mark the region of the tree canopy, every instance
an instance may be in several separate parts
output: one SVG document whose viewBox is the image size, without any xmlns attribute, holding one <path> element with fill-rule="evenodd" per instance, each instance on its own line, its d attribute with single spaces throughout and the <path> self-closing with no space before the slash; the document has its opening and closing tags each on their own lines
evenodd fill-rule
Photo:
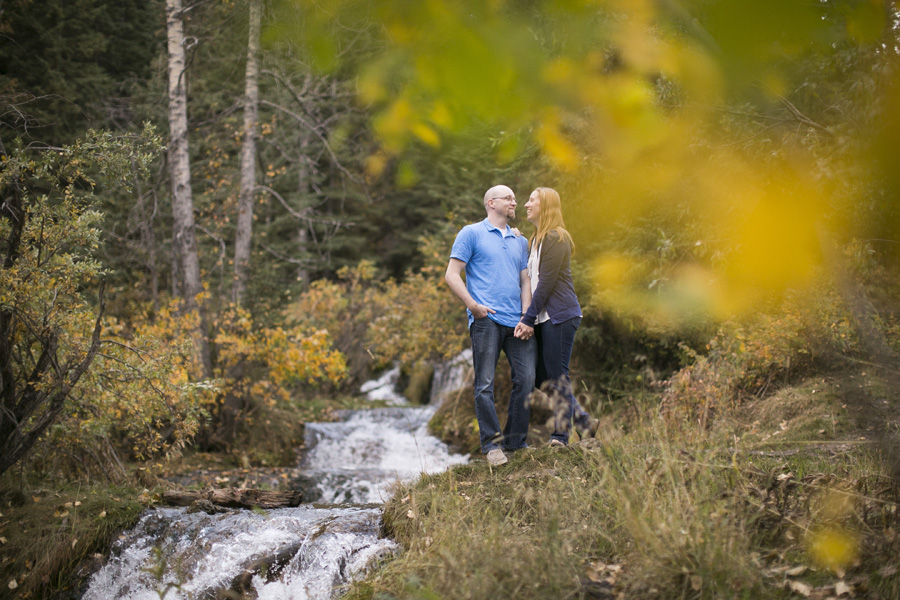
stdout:
<svg viewBox="0 0 900 600">
<path fill-rule="evenodd" d="M 900 243 L 898 140 L 898 11 L 894 1 L 581 0 L 263 1 L 260 46 L 248 52 L 250 4 L 225 1 L 170 6 L 169 22 L 183 27 L 183 60 L 172 80 L 186 103 L 177 124 L 167 113 L 164 4 L 83 0 L 43 10 L 41 3 L 7 2 L 2 13 L 0 171 L 9 179 L 23 159 L 80 144 L 93 124 L 136 135 L 146 122 L 167 133 L 167 154 L 119 175 L 132 186 L 97 185 L 90 194 L 90 228 L 90 252 L 70 265 L 82 280 L 70 288 L 72 306 L 92 306 L 102 270 L 113 331 L 162 344 L 193 330 L 197 347 L 209 347 L 202 371 L 188 355 L 156 362 L 173 366 L 175 396 L 222 424 L 224 400 L 236 414 L 271 402 L 296 403 L 313 389 L 354 385 L 374 367 L 452 354 L 465 344 L 464 324 L 438 276 L 458 227 L 483 216 L 482 192 L 496 183 L 511 185 L 521 199 L 539 185 L 560 190 L 568 226 L 576 240 L 575 275 L 586 313 L 579 344 L 597 373 L 640 357 L 670 370 L 696 359 L 723 322 L 769 308 L 777 312 L 786 298 L 821 289 L 830 274 L 851 272 L 880 293 L 879 306 L 890 306 Z M 452 332 L 442 346 L 421 334 L 430 322 Z M 188 290 L 182 253 L 188 239 L 197 264 Z M 232 306 L 236 256 L 242 272 L 240 306 Z M 220 426 L 205 440 L 228 447 L 228 435 Z M 277 359 L 281 350 L 300 361 L 291 367 Z M 165 418 L 155 431 L 172 443 Z M 52 210 L 63 210 L 68 197 L 62 192 Z M 191 317 L 200 308 L 210 316 L 206 322 Z"/>
</svg>

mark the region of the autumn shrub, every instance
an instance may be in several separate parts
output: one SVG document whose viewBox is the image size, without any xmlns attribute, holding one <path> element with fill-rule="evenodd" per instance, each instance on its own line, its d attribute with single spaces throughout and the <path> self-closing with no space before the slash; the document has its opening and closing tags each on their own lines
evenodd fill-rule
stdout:
<svg viewBox="0 0 900 600">
<path fill-rule="evenodd" d="M 95 188 L 102 185 L 108 193 L 128 193 L 128 184 L 146 173 L 162 143 L 149 125 L 140 135 L 119 136 L 91 131 L 84 139 L 64 148 L 35 150 L 16 145 L 3 158 L 0 179 L 3 209 L 0 213 L 0 250 L 4 255 L 0 272 L 0 391 L 4 408 L 0 415 L 0 473 L 32 451 L 30 466 L 49 470 L 121 477 L 123 470 L 120 456 L 145 456 L 187 443 L 202 417 L 202 393 L 181 377 L 185 351 L 179 337 L 166 339 L 153 331 L 127 330 L 105 314 L 104 272 L 96 256 L 100 242 L 102 214 L 96 210 Z"/>
<path fill-rule="evenodd" d="M 464 310 L 446 286 L 442 277 L 435 273 L 413 273 L 400 283 L 390 279 L 383 284 L 374 299 L 377 313 L 366 333 L 378 366 L 384 366 L 395 360 L 407 365 L 417 360 L 447 360 L 458 354 L 468 340 Z"/>
<path fill-rule="evenodd" d="M 346 375 L 347 368 L 343 354 L 332 347 L 329 333 L 322 329 L 316 330 L 300 325 L 289 327 L 278 326 L 256 327 L 249 312 L 239 308 L 231 307 L 219 315 L 216 325 L 215 345 L 218 351 L 216 369 L 223 393 L 237 393 L 248 398 L 254 404 L 272 407 L 301 400 L 306 390 L 338 385 Z"/>
<path fill-rule="evenodd" d="M 289 323 L 315 330 L 328 331 L 335 346 L 346 358 L 350 381 L 360 381 L 367 377 L 372 358 L 366 339 L 366 331 L 373 317 L 373 303 L 371 299 L 377 288 L 375 263 L 363 260 L 355 268 L 343 267 L 338 271 L 336 280 L 321 279 L 313 282 L 295 302 L 285 310 L 285 317 Z"/>
<path fill-rule="evenodd" d="M 789 294 L 757 315 L 723 324 L 701 353 L 687 346 L 682 348 L 689 363 L 664 383 L 663 405 L 669 414 L 682 413 L 706 425 L 710 416 L 736 406 L 749 397 L 760 397 L 797 378 L 851 360 L 860 354 L 860 340 L 850 310 L 834 286 L 823 283 L 813 291 Z"/>
<path fill-rule="evenodd" d="M 356 267 L 339 269 L 337 281 L 318 280 L 287 310 L 287 316 L 298 325 L 328 331 L 336 346 L 347 358 L 350 380 L 359 383 L 373 371 L 385 368 L 397 362 L 408 366 L 419 360 L 433 361 L 450 358 L 462 350 L 466 339 L 466 325 L 463 311 L 446 286 L 439 268 L 427 266 L 418 272 L 408 274 L 404 281 L 378 280 L 373 262 L 361 261 Z"/>
<path fill-rule="evenodd" d="M 178 300 L 159 309 L 153 319 L 136 319 L 128 326 L 113 318 L 105 319 L 101 348 L 93 367 L 70 396 L 60 417 L 48 434 L 48 441 L 35 456 L 33 465 L 62 473 L 101 474 L 118 480 L 125 474 L 124 461 L 143 460 L 172 451 L 180 451 L 190 444 L 215 405 L 218 389 L 216 384 L 198 377 L 200 370 L 190 337 L 196 315 L 180 312 Z M 71 323 L 77 322 L 78 314 L 70 314 Z M 83 319 L 82 330 L 89 327 L 88 319 Z"/>
<path fill-rule="evenodd" d="M 78 145 L 31 160 L 25 153 L 7 160 L 0 184 L 11 208 L 0 222 L 1 247 L 8 256 L 0 273 L 0 314 L 3 322 L 4 402 L 11 412 L 3 414 L 3 438 L 17 454 L 27 441 L 40 436 L 28 466 L 65 475 L 124 477 L 126 461 L 145 459 L 184 449 L 208 422 L 218 419 L 224 400 L 238 393 L 246 407 L 291 403 L 308 388 L 339 383 L 347 369 L 342 355 L 332 349 L 327 332 L 303 326 L 256 326 L 245 311 L 221 311 L 216 322 L 217 369 L 214 380 L 206 380 L 191 340 L 197 319 L 175 300 L 155 310 L 136 310 L 127 322 L 103 314 L 103 297 L 99 307 L 89 300 L 105 274 L 94 255 L 99 245 L 102 214 L 93 209 L 93 173 L 108 171 L 125 180 L 138 160 L 144 167 L 152 157 L 153 146 L 100 134 Z M 12 398 L 21 398 L 21 410 L 13 405 Z"/>
</svg>

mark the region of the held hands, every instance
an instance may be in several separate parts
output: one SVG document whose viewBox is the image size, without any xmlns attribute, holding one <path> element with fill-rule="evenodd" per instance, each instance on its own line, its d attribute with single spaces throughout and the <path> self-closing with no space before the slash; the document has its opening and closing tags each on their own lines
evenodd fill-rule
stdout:
<svg viewBox="0 0 900 600">
<path fill-rule="evenodd" d="M 534 335 L 534 328 L 527 325 L 521 322 L 516 325 L 514 332 L 514 337 L 521 339 L 526 340 Z"/>
<path fill-rule="evenodd" d="M 470 308 L 471 313 L 475 319 L 481 319 L 486 317 L 490 313 L 495 315 L 496 311 L 484 305 L 480 304 L 476 304 L 474 307 Z"/>
</svg>

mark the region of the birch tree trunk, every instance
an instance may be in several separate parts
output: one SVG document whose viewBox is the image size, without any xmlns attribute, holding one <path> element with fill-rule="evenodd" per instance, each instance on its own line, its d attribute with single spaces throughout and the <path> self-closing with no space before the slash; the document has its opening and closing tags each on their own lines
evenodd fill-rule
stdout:
<svg viewBox="0 0 900 600">
<path fill-rule="evenodd" d="M 182 0 L 166 0 L 168 67 L 168 118 L 170 130 L 170 139 L 168 147 L 168 159 L 172 192 L 174 247 L 178 249 L 183 280 L 182 291 L 187 311 L 199 314 L 198 325 L 194 333 L 194 342 L 199 352 L 205 377 L 212 377 L 212 370 L 209 343 L 206 333 L 207 318 L 204 310 L 198 301 L 198 296 L 203 290 L 201 280 L 193 211 L 187 131 L 188 126 L 186 92 L 186 66 Z"/>
<path fill-rule="evenodd" d="M 246 290 L 251 249 L 251 241 L 256 168 L 256 146 L 258 135 L 258 81 L 259 77 L 258 60 L 261 13 L 260 0 L 249 0 L 249 26 L 248 49 L 245 78 L 243 140 L 240 159 L 241 178 L 238 205 L 237 227 L 235 239 L 234 278 L 232 293 L 232 301 L 237 305 L 241 304 Z"/>
</svg>

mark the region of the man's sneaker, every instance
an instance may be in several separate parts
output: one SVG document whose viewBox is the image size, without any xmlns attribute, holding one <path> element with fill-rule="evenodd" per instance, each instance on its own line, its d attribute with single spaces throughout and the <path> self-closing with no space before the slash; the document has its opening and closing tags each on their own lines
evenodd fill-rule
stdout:
<svg viewBox="0 0 900 600">
<path fill-rule="evenodd" d="M 566 445 L 565 443 L 560 440 L 556 439 L 551 439 L 548 444 L 548 447 L 552 448 L 559 447 L 565 447 Z"/>
<path fill-rule="evenodd" d="M 498 466 L 507 463 L 508 459 L 500 448 L 496 448 L 489 451 L 486 456 L 487 462 L 492 466 Z"/>
</svg>

